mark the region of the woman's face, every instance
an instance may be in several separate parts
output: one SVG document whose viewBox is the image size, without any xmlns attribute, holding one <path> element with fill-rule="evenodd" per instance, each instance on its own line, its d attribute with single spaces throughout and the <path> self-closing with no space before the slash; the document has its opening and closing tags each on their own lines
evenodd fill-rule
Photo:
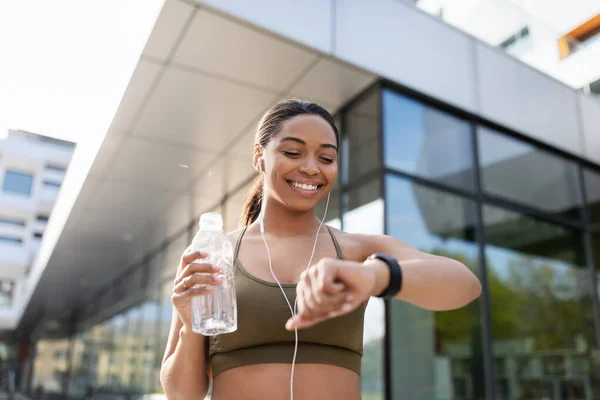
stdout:
<svg viewBox="0 0 600 400">
<path fill-rule="evenodd" d="M 264 150 L 256 149 L 255 156 L 255 165 L 258 169 L 259 157 L 263 159 L 268 185 L 268 194 L 295 211 L 306 211 L 314 208 L 330 191 L 334 184 L 337 174 L 337 159 L 338 153 L 335 134 L 328 122 L 319 116 L 311 115 L 301 115 L 292 118 L 284 123 L 280 132 L 275 134 Z"/>
</svg>

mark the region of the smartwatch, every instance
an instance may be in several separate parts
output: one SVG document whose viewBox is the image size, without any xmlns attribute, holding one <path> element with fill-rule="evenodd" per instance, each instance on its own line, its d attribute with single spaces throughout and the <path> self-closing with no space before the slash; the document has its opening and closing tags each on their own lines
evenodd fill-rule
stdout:
<svg viewBox="0 0 600 400">
<path fill-rule="evenodd" d="M 402 287 L 402 270 L 400 265 L 396 259 L 386 254 L 380 253 L 375 253 L 368 257 L 369 260 L 377 259 L 385 262 L 389 269 L 390 273 L 390 277 L 388 285 L 386 289 L 376 297 L 387 299 L 392 298 L 398 293 L 399 293 Z"/>
</svg>

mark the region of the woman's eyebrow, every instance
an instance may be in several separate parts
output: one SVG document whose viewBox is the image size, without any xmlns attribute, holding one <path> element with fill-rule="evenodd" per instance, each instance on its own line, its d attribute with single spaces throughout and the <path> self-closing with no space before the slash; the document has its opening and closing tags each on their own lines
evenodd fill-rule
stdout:
<svg viewBox="0 0 600 400">
<path fill-rule="evenodd" d="M 296 142 L 303 145 L 307 145 L 305 141 L 299 138 L 290 136 L 285 137 L 281 138 L 280 143 L 287 141 L 291 141 Z M 319 146 L 322 147 L 327 148 L 331 148 L 337 151 L 338 150 L 337 146 L 334 145 L 329 143 L 324 143 Z"/>
</svg>

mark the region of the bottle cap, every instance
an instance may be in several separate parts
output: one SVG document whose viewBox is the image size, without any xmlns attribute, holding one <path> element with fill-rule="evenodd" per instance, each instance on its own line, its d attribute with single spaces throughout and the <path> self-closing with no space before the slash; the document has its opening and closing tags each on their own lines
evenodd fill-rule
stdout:
<svg viewBox="0 0 600 400">
<path fill-rule="evenodd" d="M 222 229 L 223 225 L 223 220 L 221 214 L 214 212 L 209 213 L 205 213 L 201 215 L 199 222 L 200 228 L 205 228 Z"/>
</svg>

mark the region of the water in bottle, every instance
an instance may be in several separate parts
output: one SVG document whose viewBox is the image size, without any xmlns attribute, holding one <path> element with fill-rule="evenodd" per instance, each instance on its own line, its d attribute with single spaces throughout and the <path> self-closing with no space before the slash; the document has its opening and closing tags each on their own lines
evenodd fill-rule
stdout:
<svg viewBox="0 0 600 400">
<path fill-rule="evenodd" d="M 207 336 L 212 336 L 232 332 L 237 329 L 237 308 L 234 278 L 234 269 L 233 248 L 229 238 L 223 233 L 223 221 L 221 215 L 217 213 L 206 213 L 201 215 L 200 222 L 200 227 L 191 244 L 189 250 L 194 251 L 201 251 L 208 254 L 208 258 L 195 262 L 207 262 L 220 268 L 220 274 L 224 277 L 221 284 L 215 287 L 211 293 L 192 298 L 192 328 L 194 332 Z"/>
</svg>

